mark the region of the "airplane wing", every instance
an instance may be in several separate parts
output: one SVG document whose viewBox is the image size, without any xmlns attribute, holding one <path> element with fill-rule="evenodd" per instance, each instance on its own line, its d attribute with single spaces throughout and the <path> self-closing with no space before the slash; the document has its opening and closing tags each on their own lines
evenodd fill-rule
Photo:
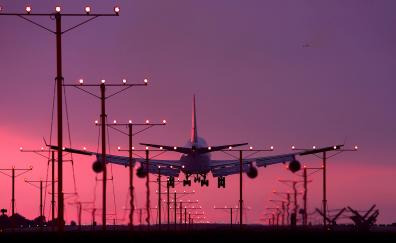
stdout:
<svg viewBox="0 0 396 243">
<path fill-rule="evenodd" d="M 233 144 L 217 146 L 213 146 L 206 148 L 198 148 L 197 150 L 202 153 L 207 153 L 221 150 L 228 149 L 230 147 L 232 148 L 246 145 L 249 143 L 241 143 L 239 144 Z"/>
<path fill-rule="evenodd" d="M 291 154 L 286 154 L 273 156 L 261 157 L 245 159 L 242 159 L 242 172 L 248 172 L 253 161 L 257 167 L 265 167 L 269 165 L 288 162 L 295 160 L 295 155 L 299 153 L 289 153 Z M 240 171 L 240 161 L 235 159 L 233 160 L 212 160 L 210 163 L 211 171 L 214 177 L 222 176 L 226 176 L 234 174 L 238 174 Z"/>
<path fill-rule="evenodd" d="M 182 167 L 179 160 L 160 160 L 150 159 L 148 165 L 148 172 L 152 174 L 157 174 L 161 173 L 161 175 L 168 176 L 178 177 Z M 139 158 L 133 159 L 141 164 L 142 172 L 147 173 L 147 163 L 145 159 Z"/>
<path fill-rule="evenodd" d="M 140 144 L 145 146 L 157 148 L 169 151 L 173 151 L 185 154 L 188 154 L 192 152 L 192 148 L 180 147 L 174 146 L 170 146 L 162 145 L 152 144 L 140 143 Z"/>
</svg>

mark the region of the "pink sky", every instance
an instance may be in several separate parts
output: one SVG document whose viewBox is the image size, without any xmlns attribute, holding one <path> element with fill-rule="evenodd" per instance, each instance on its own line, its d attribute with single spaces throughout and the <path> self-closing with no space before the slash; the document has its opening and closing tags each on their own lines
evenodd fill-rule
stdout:
<svg viewBox="0 0 396 243">
<path fill-rule="evenodd" d="M 348 205 L 360 209 L 368 209 L 374 202 L 380 210 L 379 223 L 395 223 L 396 192 L 391 188 L 395 177 L 394 153 L 396 117 L 394 113 L 395 39 L 394 24 L 396 20 L 393 1 L 329 1 L 202 1 L 190 2 L 175 0 L 164 2 L 146 1 L 111 1 L 104 3 L 58 1 L 30 1 L 35 12 L 51 11 L 56 4 L 61 4 L 65 12 L 82 12 L 86 3 L 93 3 L 93 11 L 110 12 L 116 3 L 121 6 L 121 17 L 99 19 L 64 36 L 63 56 L 65 83 L 73 83 L 81 77 L 88 83 L 98 83 L 101 78 L 111 83 L 121 82 L 122 78 L 137 82 L 148 76 L 151 84 L 147 87 L 133 89 L 108 101 L 108 119 L 143 121 L 168 119 L 168 126 L 155 128 L 135 138 L 135 142 L 167 143 L 173 145 L 182 145 L 188 140 L 191 123 L 191 101 L 193 93 L 197 95 L 198 133 L 211 144 L 248 142 L 258 148 L 275 145 L 275 153 L 289 152 L 292 144 L 304 147 L 331 145 L 343 142 L 346 137 L 347 146 L 359 145 L 360 151 L 342 154 L 329 161 L 328 198 L 330 209 Z M 0 16 L 0 54 L 0 81 L 2 85 L 0 100 L 0 135 L 1 169 L 12 166 L 23 167 L 31 164 L 35 169 L 25 177 L 33 179 L 46 178 L 46 162 L 32 154 L 19 152 L 19 147 L 41 148 L 43 136 L 49 138 L 52 94 L 55 71 L 55 49 L 53 36 L 16 17 Z M 99 101 L 74 89 L 67 89 L 67 94 L 73 146 L 97 150 L 97 129 L 92 122 L 99 116 Z M 248 222 L 256 222 L 272 198 L 271 191 L 286 189 L 276 178 L 297 178 L 280 166 L 273 166 L 266 169 L 260 169 L 257 180 L 245 180 L 245 203 L 253 208 L 249 213 Z M 213 205 L 236 205 L 238 198 L 237 175 L 227 179 L 227 189 L 217 190 L 215 180 L 210 180 L 210 188 L 191 187 L 198 192 L 191 199 L 199 199 L 212 222 L 228 221 L 228 215 L 212 209 Z M 75 168 L 78 193 L 81 201 L 92 201 L 95 176 L 91 169 L 92 158 L 75 156 Z M 17 212 L 32 218 L 38 214 L 38 191 L 24 182 L 22 177 L 17 180 Z M 113 170 L 118 219 L 123 217 L 127 193 L 127 169 L 114 165 Z M 321 176 L 316 174 L 310 186 L 310 210 L 320 206 L 321 194 Z M 10 209 L 10 179 L 0 175 L 3 196 L 0 200 L 1 207 Z M 0 1 L 0 5 L 10 12 L 22 11 L 26 1 Z M 127 139 L 111 131 L 111 147 L 114 154 L 117 146 L 126 146 Z M 145 189 L 143 181 L 137 180 L 137 207 L 144 206 Z M 65 192 L 73 189 L 71 167 L 66 165 Z M 75 219 L 76 209 L 66 203 L 66 220 Z M 310 165 L 319 166 L 320 161 L 311 156 L 300 160 Z M 54 21 L 44 18 L 40 22 L 52 28 Z M 114 210 L 111 189 L 109 195 L 109 211 Z M 84 222 L 91 222 L 88 212 L 84 217 Z M 65 25 L 71 25 L 79 20 L 65 21 Z M 170 153 L 162 158 L 178 158 Z M 48 197 L 46 213 L 50 210 Z M 312 47 L 302 48 L 307 42 Z M 100 199 L 100 186 L 96 195 Z M 152 206 L 156 199 L 152 196 Z"/>
</svg>

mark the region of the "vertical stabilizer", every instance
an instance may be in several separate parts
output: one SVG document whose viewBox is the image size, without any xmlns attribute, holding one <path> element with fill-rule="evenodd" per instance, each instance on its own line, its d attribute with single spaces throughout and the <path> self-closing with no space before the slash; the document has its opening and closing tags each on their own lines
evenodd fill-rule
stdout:
<svg viewBox="0 0 396 243">
<path fill-rule="evenodd" d="M 198 136 L 197 134 L 197 130 L 196 113 L 195 96 L 195 94 L 194 93 L 193 99 L 193 103 L 192 120 L 192 124 L 191 139 L 191 143 L 196 145 Z"/>
</svg>

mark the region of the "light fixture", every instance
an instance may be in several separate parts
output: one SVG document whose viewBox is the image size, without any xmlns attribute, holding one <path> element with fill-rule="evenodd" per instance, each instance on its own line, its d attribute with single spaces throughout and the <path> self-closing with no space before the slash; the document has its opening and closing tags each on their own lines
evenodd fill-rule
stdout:
<svg viewBox="0 0 396 243">
<path fill-rule="evenodd" d="M 122 80 L 123 84 L 126 84 L 127 80 L 125 79 Z"/>
<path fill-rule="evenodd" d="M 358 146 L 356 144 L 354 147 L 355 150 L 358 150 Z"/>
<path fill-rule="evenodd" d="M 91 8 L 90 6 L 86 6 L 85 9 L 86 14 L 90 14 Z"/>
<path fill-rule="evenodd" d="M 144 79 L 144 83 L 147 84 L 148 84 L 148 79 L 146 79 L 148 78 Z"/>
<path fill-rule="evenodd" d="M 84 80 L 83 79 L 79 79 L 79 83 L 81 86 L 84 82 Z"/>
<path fill-rule="evenodd" d="M 148 120 L 146 120 L 145 123 L 148 124 L 151 122 Z"/>
<path fill-rule="evenodd" d="M 104 84 L 105 82 L 104 78 L 103 80 L 102 78 L 101 83 Z"/>
<path fill-rule="evenodd" d="M 31 7 L 32 6 L 26 6 L 25 11 L 26 9 L 27 14 L 30 14 L 31 10 L 32 10 Z"/>
<path fill-rule="evenodd" d="M 292 147 L 291 145 L 291 149 L 294 150 L 295 148 L 294 144 Z"/>
<path fill-rule="evenodd" d="M 114 9 L 115 14 L 118 15 L 120 11 L 120 8 L 117 6 L 115 6 Z"/>
<path fill-rule="evenodd" d="M 128 124 L 132 124 L 132 120 L 127 121 L 130 123 Z"/>
<path fill-rule="evenodd" d="M 165 120 L 162 121 L 164 125 L 165 124 L 168 122 Z"/>
<path fill-rule="evenodd" d="M 98 124 L 98 120 L 95 120 L 95 124 Z"/>
<path fill-rule="evenodd" d="M 55 10 L 58 14 L 61 10 L 61 7 L 60 6 L 56 6 L 55 9 Z"/>
<path fill-rule="evenodd" d="M 253 148 L 253 146 L 251 146 L 250 145 L 249 150 L 252 150 Z"/>
<path fill-rule="evenodd" d="M 270 146 L 270 150 L 274 150 L 274 146 Z"/>
<path fill-rule="evenodd" d="M 112 122 L 115 124 L 118 122 L 115 120 Z"/>
</svg>

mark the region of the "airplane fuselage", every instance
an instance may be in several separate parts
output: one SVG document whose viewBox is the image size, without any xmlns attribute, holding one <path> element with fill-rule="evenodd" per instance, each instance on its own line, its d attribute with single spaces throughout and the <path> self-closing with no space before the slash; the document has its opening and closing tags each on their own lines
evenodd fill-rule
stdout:
<svg viewBox="0 0 396 243">
<path fill-rule="evenodd" d="M 182 172 L 186 174 L 206 174 L 211 171 L 210 170 L 209 164 L 211 159 L 210 153 L 200 153 L 196 151 L 191 152 L 193 153 L 187 154 L 183 154 L 180 159 L 182 166 Z M 201 148 L 207 148 L 208 146 L 205 140 L 199 137 L 198 137 L 196 142 L 193 144 L 189 141 L 186 145 L 186 147 Z"/>
</svg>

